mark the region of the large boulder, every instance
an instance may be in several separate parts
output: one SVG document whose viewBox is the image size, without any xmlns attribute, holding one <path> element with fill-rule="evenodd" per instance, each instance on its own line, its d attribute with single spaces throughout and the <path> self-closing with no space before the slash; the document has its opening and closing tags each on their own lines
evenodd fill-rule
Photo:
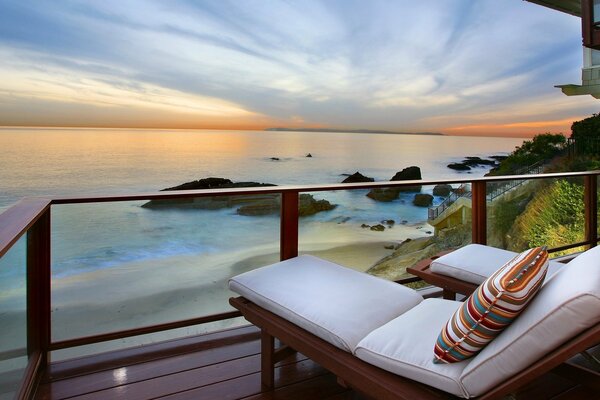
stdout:
<svg viewBox="0 0 600 400">
<path fill-rule="evenodd" d="M 463 163 L 452 163 L 447 165 L 448 168 L 459 171 L 467 171 L 471 170 L 471 167 Z"/>
<path fill-rule="evenodd" d="M 333 209 L 338 205 L 332 204 L 328 201 L 324 199 L 318 200 L 314 199 L 313 195 L 307 194 L 299 194 L 299 215 L 300 217 L 312 215 L 322 211 L 328 211 Z"/>
<path fill-rule="evenodd" d="M 433 201 L 433 196 L 429 194 L 424 194 L 418 193 L 420 194 L 415 194 L 415 196 L 413 200 L 413 204 L 416 206 L 423 207 L 428 207 L 432 205 Z"/>
<path fill-rule="evenodd" d="M 415 185 L 413 186 L 387 188 L 382 188 L 372 189 L 366 196 L 377 201 L 389 202 L 398 198 L 401 192 L 421 192 L 421 185 Z M 390 181 L 422 180 L 420 167 L 412 166 L 404 169 L 398 172 L 392 177 Z"/>
<path fill-rule="evenodd" d="M 449 195 L 453 189 L 451 185 L 447 184 L 439 184 L 433 187 L 433 195 L 436 196 L 440 196 L 445 197 L 449 196 Z"/>
<path fill-rule="evenodd" d="M 237 209 L 237 213 L 240 215 L 252 216 L 271 215 L 279 214 L 281 205 L 278 196 L 277 198 L 255 202 L 250 204 L 244 205 Z M 324 199 L 316 200 L 311 194 L 299 194 L 299 207 L 298 212 L 300 217 L 313 215 L 319 212 L 331 210 L 337 206 Z"/>
<path fill-rule="evenodd" d="M 242 206 L 237 209 L 237 214 L 241 215 L 250 216 L 258 216 L 278 214 L 280 211 L 280 202 L 276 197 L 271 199 L 266 199 L 248 204 Z"/>
<path fill-rule="evenodd" d="M 412 166 L 405 168 L 401 171 L 397 172 L 391 179 L 391 181 L 415 180 L 421 180 L 422 178 L 421 171 L 419 167 L 415 166 Z"/>
<path fill-rule="evenodd" d="M 358 170 L 357 172 L 351 175 L 350 175 L 341 182 L 344 183 L 351 183 L 370 182 L 374 182 L 374 178 L 369 177 L 362 175 Z"/>
<path fill-rule="evenodd" d="M 369 191 L 366 196 L 374 200 L 384 202 L 390 202 L 397 199 L 399 196 L 400 191 L 394 188 L 376 188 Z"/>
<path fill-rule="evenodd" d="M 263 195 L 242 196 L 238 195 L 228 196 L 203 197 L 175 199 L 162 199 L 152 200 L 142 205 L 142 207 L 154 209 L 159 208 L 183 208 L 206 209 L 212 210 L 217 209 L 233 207 L 237 205 L 277 198 L 278 194 L 261 194 Z M 233 182 L 228 179 L 211 177 L 185 183 L 180 185 L 160 190 L 163 191 L 186 190 L 221 189 L 255 187 L 268 187 L 277 185 L 268 183 L 248 182 Z"/>
</svg>

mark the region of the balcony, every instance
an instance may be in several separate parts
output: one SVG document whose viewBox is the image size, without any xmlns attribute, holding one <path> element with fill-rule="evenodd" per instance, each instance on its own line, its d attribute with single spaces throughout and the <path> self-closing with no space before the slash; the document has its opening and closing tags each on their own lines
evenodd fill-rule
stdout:
<svg viewBox="0 0 600 400">
<path fill-rule="evenodd" d="M 6 365 L 0 375 L 4 397 L 56 399 L 61 398 L 178 398 L 261 399 L 271 398 L 292 399 L 360 399 L 364 397 L 338 384 L 335 376 L 300 354 L 291 354 L 277 366 L 275 391 L 261 392 L 260 382 L 259 331 L 252 326 L 240 326 L 199 335 L 185 333 L 187 328 L 236 319 L 241 315 L 223 303 L 221 312 L 154 324 L 141 324 L 113 331 L 57 339 L 56 330 L 70 332 L 71 326 L 57 326 L 56 311 L 53 307 L 53 291 L 51 269 L 52 228 L 51 215 L 56 207 L 148 200 L 173 200 L 212 196 L 280 195 L 279 239 L 280 259 L 288 259 L 302 252 L 298 200 L 300 194 L 308 192 L 359 191 L 375 188 L 414 186 L 416 181 L 374 183 L 166 192 L 120 196 L 106 196 L 71 198 L 32 198 L 23 200 L 0 215 L 0 257 L 5 256 L 21 239 L 26 240 L 24 305 L 23 346 L 19 348 L 1 348 L 0 361 Z M 419 185 L 430 186 L 438 184 L 471 185 L 470 236 L 473 243 L 487 244 L 489 235 L 488 192 L 502 182 L 511 181 L 576 180 L 582 184 L 585 221 L 582 234 L 583 240 L 562 244 L 550 251 L 562 252 L 598 245 L 598 179 L 600 171 L 560 174 L 530 175 L 453 180 L 421 181 Z M 573 377 L 573 369 L 566 367 L 544 376 L 518 392 L 524 398 L 592 398 L 595 394 Z M 78 354 L 78 349 L 106 343 L 123 342 L 127 339 L 174 331 L 185 331 L 172 340 L 151 340 L 144 345 L 134 344 L 110 351 L 93 351 L 88 355 Z M 94 311 L 90 308 L 89 321 L 78 321 L 94 325 Z M 401 283 L 415 282 L 415 277 L 397 281 Z M 85 306 L 83 294 L 79 301 Z"/>
</svg>

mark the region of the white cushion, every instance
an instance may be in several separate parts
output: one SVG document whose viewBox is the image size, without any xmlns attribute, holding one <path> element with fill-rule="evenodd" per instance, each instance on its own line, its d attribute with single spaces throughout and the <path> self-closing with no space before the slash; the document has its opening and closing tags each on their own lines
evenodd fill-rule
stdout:
<svg viewBox="0 0 600 400">
<path fill-rule="evenodd" d="M 433 272 L 451 277 L 478 285 L 482 283 L 490 276 L 501 267 L 516 256 L 518 253 L 489 246 L 477 244 L 470 244 L 438 258 L 431 263 L 430 270 Z M 548 279 L 561 268 L 565 265 L 555 261 L 550 261 L 546 278 Z"/>
<path fill-rule="evenodd" d="M 462 397 L 468 397 L 460 381 L 460 376 L 470 360 L 449 364 L 434 364 L 433 359 L 433 352 L 434 344 L 441 328 L 462 303 L 454 301 L 438 299 L 427 299 L 415 307 L 369 334 L 358 345 L 355 351 L 355 355 L 362 360 L 391 372 Z"/>
<path fill-rule="evenodd" d="M 230 279 L 229 288 L 258 305 L 286 319 L 343 350 L 352 352 L 360 340 L 372 331 L 420 303 L 423 299 L 417 292 L 398 284 L 346 268 L 310 255 L 304 255 L 236 276 Z"/>
<path fill-rule="evenodd" d="M 569 339 L 600 322 L 600 247 L 596 247 L 580 255 L 564 266 L 551 279 L 547 280 L 543 287 L 526 309 L 507 329 L 476 356 L 465 369 L 461 377 L 464 388 L 472 396 L 479 395 L 527 367 Z"/>
</svg>

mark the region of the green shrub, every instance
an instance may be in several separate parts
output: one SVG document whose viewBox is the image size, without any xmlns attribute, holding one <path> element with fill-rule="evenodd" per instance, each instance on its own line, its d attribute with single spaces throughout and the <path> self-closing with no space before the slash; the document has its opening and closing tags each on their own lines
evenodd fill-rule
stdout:
<svg viewBox="0 0 600 400">
<path fill-rule="evenodd" d="M 526 247 L 532 247 L 545 245 L 551 248 L 584 240 L 584 218 L 583 185 L 565 180 L 558 180 L 541 189 L 528 204 L 525 210 L 516 220 L 510 234 L 513 239 L 510 246 L 515 250 L 521 250 Z"/>
<path fill-rule="evenodd" d="M 600 138 L 600 113 L 598 114 L 594 114 L 590 117 L 583 119 L 583 120 L 574 122 L 571 127 L 572 131 L 571 138 L 575 139 L 586 138 Z"/>
<path fill-rule="evenodd" d="M 522 145 L 516 148 L 500 165 L 497 169 L 493 171 L 492 175 L 507 175 L 514 174 L 520 168 L 530 166 L 538 162 L 551 159 L 560 153 L 565 147 L 566 143 L 566 138 L 561 134 L 544 133 L 535 136 L 532 140 L 524 141 Z"/>
</svg>

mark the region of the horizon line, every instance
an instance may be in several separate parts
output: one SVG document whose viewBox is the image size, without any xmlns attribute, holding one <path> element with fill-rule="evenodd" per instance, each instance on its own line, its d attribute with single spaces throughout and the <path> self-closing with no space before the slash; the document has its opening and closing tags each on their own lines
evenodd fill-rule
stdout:
<svg viewBox="0 0 600 400">
<path fill-rule="evenodd" d="M 284 133 L 287 131 L 281 131 L 269 130 L 278 127 L 256 128 L 246 128 L 242 129 L 236 128 L 182 128 L 160 127 L 125 127 L 103 126 L 63 126 L 41 125 L 0 125 L 0 129 L 4 130 L 9 129 L 29 129 L 52 130 L 73 130 L 77 129 L 96 130 L 106 130 L 110 129 L 121 130 L 133 130 L 178 131 L 208 130 L 217 131 L 245 131 L 268 132 L 279 132 Z M 442 130 L 438 132 L 440 135 L 429 135 L 432 136 L 443 136 L 447 137 L 456 136 L 483 137 L 514 138 L 518 138 L 529 139 L 539 134 L 548 133 L 542 132 L 531 135 L 524 134 L 521 136 L 509 135 L 511 134 L 504 135 L 495 133 L 489 134 L 467 134 L 447 133 Z M 324 129 L 333 129 L 340 130 L 340 132 L 331 132 L 323 131 L 323 133 L 369 133 L 370 132 L 353 132 L 354 128 L 329 128 L 321 127 Z M 403 134 L 408 136 L 415 135 L 421 136 L 419 132 L 409 133 L 395 132 L 385 130 L 391 134 Z M 293 131 L 297 128 L 299 133 L 304 129 L 321 129 L 321 128 L 298 127 L 296 128 L 285 128 L 289 131 Z M 367 130 L 377 130 L 379 129 L 359 128 Z M 570 136 L 561 132 L 557 132 L 567 137 Z M 344 129 L 349 129 L 345 132 Z"/>
</svg>

